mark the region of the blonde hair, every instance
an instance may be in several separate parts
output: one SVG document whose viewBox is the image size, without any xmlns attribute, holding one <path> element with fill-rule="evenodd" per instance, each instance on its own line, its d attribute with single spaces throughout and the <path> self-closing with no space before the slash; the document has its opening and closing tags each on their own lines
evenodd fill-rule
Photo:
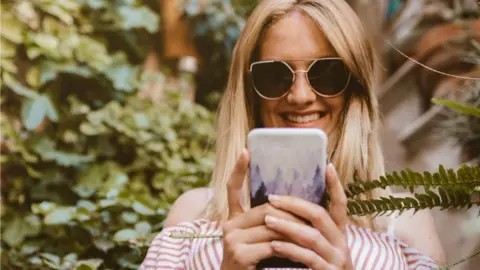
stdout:
<svg viewBox="0 0 480 270">
<path fill-rule="evenodd" d="M 225 221 L 228 217 L 227 182 L 239 155 L 246 145 L 246 139 L 249 131 L 259 125 L 257 120 L 258 108 L 253 90 L 249 83 L 247 74 L 249 65 L 254 57 L 262 35 L 268 27 L 285 14 L 297 10 L 308 16 L 318 24 L 337 53 L 343 60 L 354 76 L 360 80 L 363 85 L 362 94 L 349 97 L 337 129 L 333 134 L 329 134 L 329 149 L 327 149 L 330 161 L 335 165 L 344 187 L 357 179 L 377 179 L 384 174 L 383 158 L 377 133 L 379 123 L 377 102 L 373 92 L 374 76 L 373 52 L 358 18 L 348 4 L 342 0 L 262 0 L 250 16 L 234 50 L 227 86 L 219 107 L 217 122 L 216 163 L 210 186 L 215 192 L 206 209 L 206 217 L 212 220 Z M 369 216 L 352 218 L 351 222 L 361 226 L 373 228 L 379 231 L 385 231 L 388 224 L 387 218 L 379 217 L 374 220 Z M 382 189 L 367 194 L 364 198 L 377 198 L 390 192 Z M 248 197 L 248 176 L 244 183 L 244 199 Z M 248 199 L 245 200 L 248 208 Z"/>
</svg>

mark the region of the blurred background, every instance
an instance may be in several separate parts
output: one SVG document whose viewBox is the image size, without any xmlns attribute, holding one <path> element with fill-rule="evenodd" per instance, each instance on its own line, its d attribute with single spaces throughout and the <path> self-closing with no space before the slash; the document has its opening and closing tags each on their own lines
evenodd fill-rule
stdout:
<svg viewBox="0 0 480 270">
<path fill-rule="evenodd" d="M 5 269 L 137 269 L 153 236 L 162 229 L 164 218 L 174 200 L 184 191 L 207 185 L 214 162 L 215 111 L 226 81 L 233 47 L 256 0 L 4 0 L 1 4 L 1 139 L 1 266 Z M 480 123 L 478 118 L 465 116 L 430 102 L 432 97 L 453 99 L 480 108 L 480 81 L 472 78 L 480 77 L 480 12 L 477 0 L 349 0 L 350 4 L 361 18 L 374 45 L 379 68 L 376 90 L 382 111 L 382 136 L 388 172 L 409 168 L 420 172 L 437 170 L 440 164 L 454 169 L 463 164 L 480 163 Z M 433 212 L 449 264 L 471 254 L 480 248 L 480 222 L 477 209 Z M 451 269 L 479 269 L 480 260 L 478 256 Z M 419 65 L 415 60 L 436 70 L 454 75 L 442 75 Z"/>
</svg>

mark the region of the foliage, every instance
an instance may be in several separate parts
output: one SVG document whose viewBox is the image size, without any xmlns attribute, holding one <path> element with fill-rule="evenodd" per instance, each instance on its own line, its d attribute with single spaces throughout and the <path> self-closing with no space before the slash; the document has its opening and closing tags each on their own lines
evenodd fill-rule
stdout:
<svg viewBox="0 0 480 270">
<path fill-rule="evenodd" d="M 474 194 L 480 193 L 480 166 L 476 164 L 471 167 L 464 165 L 456 172 L 452 169 L 446 170 L 441 164 L 438 172 L 432 174 L 428 172 L 421 174 L 408 169 L 383 176 L 379 180 L 367 181 L 358 181 L 355 183 L 350 183 L 346 191 L 347 197 L 349 197 L 348 208 L 349 215 L 365 215 L 370 214 L 381 215 L 398 209 L 401 213 L 410 209 L 417 211 L 426 208 L 441 207 L 442 210 L 446 209 L 466 207 L 469 208 L 475 205 L 480 206 L 480 200 L 474 198 Z M 478 122 L 480 118 L 479 108 L 472 107 L 478 105 L 478 97 L 480 87 L 474 87 L 471 91 L 464 94 L 467 100 L 471 102 L 473 106 L 462 104 L 452 100 L 446 100 L 432 99 L 432 102 L 452 108 L 459 112 L 458 118 L 467 118 L 463 123 L 467 122 L 466 128 L 470 128 L 468 123 Z M 391 197 L 371 200 L 361 200 L 356 198 L 357 195 L 370 191 L 376 188 L 385 188 L 388 186 L 401 186 L 409 189 L 412 194 L 416 187 L 424 187 L 424 193 L 415 193 L 414 197 L 400 198 Z M 478 132 L 473 131 L 473 145 L 478 145 Z M 445 126 L 446 129 L 455 131 L 459 126 Z M 432 188 L 438 190 L 438 192 L 432 191 Z M 478 82 L 474 85 L 478 86 Z"/>
<path fill-rule="evenodd" d="M 205 185 L 208 179 L 213 165 L 212 147 L 214 114 L 204 108 L 186 101 L 180 94 L 179 84 L 169 79 L 167 70 L 150 78 L 142 74 L 140 63 L 148 49 L 144 45 L 158 30 L 159 17 L 142 2 L 131 0 L 67 0 L 61 1 L 35 0 L 31 1 L 3 1 L 1 5 L 2 12 L 1 55 L 2 112 L 1 119 L 1 200 L 2 266 L 6 269 L 137 269 L 144 256 L 153 234 L 162 228 L 165 214 L 178 195 L 191 188 Z M 162 103 L 140 97 L 138 89 L 151 80 L 160 80 L 167 95 Z"/>
<path fill-rule="evenodd" d="M 258 0 L 209 0 L 205 8 L 201 9 L 200 4 L 200 0 L 186 1 L 184 14 L 191 27 L 190 27 L 200 54 L 204 59 L 203 67 L 199 72 L 197 79 L 197 101 L 201 104 L 209 104 L 209 100 L 203 100 L 207 97 L 216 95 L 210 95 L 212 90 L 218 93 L 222 92 L 227 80 L 233 49 L 245 24 L 246 19 L 252 11 L 254 6 Z"/>
<path fill-rule="evenodd" d="M 455 172 L 453 169 L 445 170 L 443 166 L 440 166 L 439 171 L 432 174 L 429 171 L 422 174 L 408 170 L 401 171 L 401 173 L 395 172 L 380 178 L 380 180 L 364 181 L 349 184 L 346 193 L 349 199 L 348 206 L 348 215 L 362 215 L 373 214 L 380 215 L 397 210 L 401 213 L 414 208 L 415 212 L 426 208 L 441 207 L 441 209 L 461 208 L 464 207 L 470 208 L 474 205 L 480 206 L 480 200 L 476 200 L 472 197 L 472 193 L 480 191 L 480 166 L 476 164 L 472 166 L 464 165 Z M 377 188 L 384 188 L 388 187 L 401 186 L 410 190 L 414 195 L 414 197 L 398 198 L 392 196 L 373 200 L 360 200 L 356 198 L 358 195 Z M 415 187 L 423 187 L 425 191 L 414 193 Z M 438 189 L 438 193 L 433 191 Z"/>
</svg>

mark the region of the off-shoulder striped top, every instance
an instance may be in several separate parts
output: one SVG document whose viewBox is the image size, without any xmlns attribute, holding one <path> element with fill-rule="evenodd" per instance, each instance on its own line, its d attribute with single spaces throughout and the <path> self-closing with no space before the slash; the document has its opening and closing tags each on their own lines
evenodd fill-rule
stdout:
<svg viewBox="0 0 480 270">
<path fill-rule="evenodd" d="M 162 269 L 191 270 L 220 269 L 223 253 L 222 238 L 182 238 L 172 237 L 172 234 L 177 235 L 221 235 L 222 229 L 218 222 L 212 222 L 204 219 L 200 219 L 192 222 L 185 222 L 175 226 L 165 228 L 153 241 L 139 270 L 158 270 Z M 351 251 L 352 261 L 356 269 L 378 270 L 414 270 L 433 269 L 437 268 L 436 263 L 430 258 L 421 254 L 413 248 L 409 248 L 407 244 L 397 239 L 393 235 L 382 233 L 352 225 L 347 225 L 347 232 L 348 244 Z"/>
</svg>

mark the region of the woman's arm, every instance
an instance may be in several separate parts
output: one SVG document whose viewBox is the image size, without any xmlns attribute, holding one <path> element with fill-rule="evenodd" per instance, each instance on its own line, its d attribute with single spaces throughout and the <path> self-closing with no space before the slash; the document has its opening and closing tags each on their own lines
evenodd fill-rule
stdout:
<svg viewBox="0 0 480 270">
<path fill-rule="evenodd" d="M 418 211 L 415 215 L 413 215 L 414 211 L 412 210 L 402 213 L 395 221 L 395 236 L 399 239 L 405 242 L 412 248 L 417 249 L 420 253 L 433 259 L 440 266 L 446 265 L 446 256 L 440 240 L 438 234 L 433 217 L 430 211 L 426 209 Z M 408 194 L 402 194 L 403 197 L 410 195 Z"/>
</svg>

